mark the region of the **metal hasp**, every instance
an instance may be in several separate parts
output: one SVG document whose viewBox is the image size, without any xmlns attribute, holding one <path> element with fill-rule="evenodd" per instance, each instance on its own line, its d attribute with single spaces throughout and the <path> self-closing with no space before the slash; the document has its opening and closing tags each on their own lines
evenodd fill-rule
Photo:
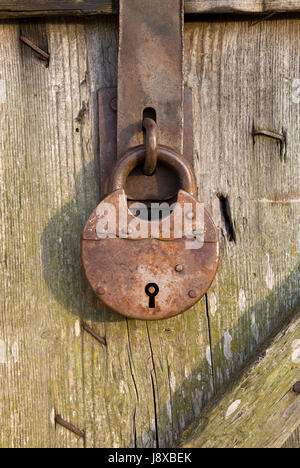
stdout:
<svg viewBox="0 0 300 468">
<path fill-rule="evenodd" d="M 157 320 L 173 317 L 192 307 L 206 293 L 216 274 L 219 258 L 219 246 L 217 232 L 212 219 L 197 198 L 197 185 L 192 167 L 193 153 L 193 127 L 192 94 L 183 84 L 183 0 L 120 0 L 120 29 L 118 89 L 104 89 L 99 92 L 100 169 L 102 200 L 85 225 L 82 241 L 82 261 L 86 276 L 94 292 L 108 307 L 130 318 L 145 320 Z"/>
<path fill-rule="evenodd" d="M 183 150 L 183 5 L 182 0 L 120 0 L 120 30 L 118 76 L 118 157 L 122 157 L 128 149 L 143 144 L 143 113 L 145 109 L 154 109 L 159 130 L 159 144 L 170 146 L 181 154 Z"/>
<path fill-rule="evenodd" d="M 170 146 L 181 154 L 183 150 L 183 29 L 184 17 L 182 0 L 120 0 L 120 26 L 118 80 L 118 111 L 117 144 L 118 158 L 122 157 L 128 149 L 144 143 L 143 119 L 150 116 L 155 119 L 158 126 L 158 138 L 160 144 Z M 144 175 L 144 171 L 138 168 L 128 180 L 127 194 L 130 199 L 150 200 L 165 200 L 176 195 L 178 188 L 172 174 L 168 173 L 160 164 L 152 179 Z M 137 192 L 136 188 L 137 176 L 143 189 Z"/>
</svg>

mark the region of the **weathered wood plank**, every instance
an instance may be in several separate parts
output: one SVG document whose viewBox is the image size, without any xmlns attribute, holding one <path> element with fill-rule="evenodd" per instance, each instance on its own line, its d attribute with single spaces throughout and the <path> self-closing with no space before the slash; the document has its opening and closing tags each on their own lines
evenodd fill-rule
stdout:
<svg viewBox="0 0 300 468">
<path fill-rule="evenodd" d="M 50 20 L 33 23 L 4 22 L 0 27 L 0 123 L 1 285 L 0 340 L 1 446 L 82 446 L 84 442 L 63 428 L 53 426 L 53 409 L 86 432 L 85 445 L 89 447 L 170 446 L 185 427 L 200 411 L 215 389 L 223 385 L 273 329 L 299 298 L 299 185 L 299 105 L 292 101 L 293 78 L 298 76 L 300 21 L 295 19 L 270 22 L 251 27 L 248 22 L 192 23 L 186 25 L 186 82 L 193 90 L 195 114 L 195 162 L 200 196 L 212 213 L 221 234 L 222 261 L 214 287 L 198 306 L 180 317 L 164 322 L 147 324 L 126 320 L 102 307 L 91 292 L 81 271 L 79 251 L 81 233 L 86 220 L 98 201 L 99 186 L 97 92 L 100 87 L 117 85 L 118 18 L 101 18 Z M 286 160 L 280 160 L 280 146 L 271 140 L 257 139 L 254 146 L 251 135 L 253 120 L 257 125 L 280 131 L 285 128 L 288 138 Z M 230 230 L 221 215 L 219 194 L 229 197 L 236 242 L 230 241 Z M 51 55 L 48 69 L 33 51 L 19 41 L 21 32 Z M 107 346 L 102 345 L 79 326 L 82 319 L 88 322 L 98 335 L 106 338 Z M 210 343 L 207 311 L 209 315 L 212 349 Z"/>
<path fill-rule="evenodd" d="M 293 386 L 300 378 L 300 305 L 295 311 L 296 317 L 289 325 L 285 326 L 271 343 L 257 356 L 255 361 L 219 400 L 211 402 L 202 413 L 199 419 L 192 429 L 186 431 L 179 442 L 179 446 L 205 448 L 299 448 L 300 412 L 300 396 L 292 390 Z"/>
<path fill-rule="evenodd" d="M 57 447 L 82 446 L 84 442 L 63 428 L 53 426 L 53 410 L 86 432 L 85 443 L 86 447 L 170 446 L 189 422 L 193 420 L 213 392 L 211 369 L 206 359 L 209 341 L 205 301 L 183 316 L 165 322 L 149 324 L 127 320 L 105 309 L 96 299 L 84 278 L 80 263 L 80 239 L 85 222 L 99 200 L 99 185 L 97 90 L 102 87 L 116 85 L 117 74 L 118 22 L 115 17 L 20 24 L 16 22 L 2 24 L 0 49 L 1 71 L 0 157 L 1 165 L 1 283 L 2 287 L 0 325 L 0 408 L 2 425 L 0 435 L 0 446 L 50 446 Z M 19 41 L 20 33 L 51 54 L 48 68 L 30 48 Z M 95 332 L 107 342 L 106 348 L 80 327 L 80 320 L 85 320 Z"/>
<path fill-rule="evenodd" d="M 185 0 L 185 9 L 186 13 L 193 14 L 205 13 L 210 14 L 238 13 L 253 14 L 277 12 L 287 12 L 300 11 L 300 0 L 201 0 Z"/>
<path fill-rule="evenodd" d="M 80 0 L 82 1 L 70 0 L 57 1 L 49 0 L 16 0 L 6 1 L 0 0 L 0 18 L 40 16 L 61 15 L 76 15 L 80 16 L 85 15 L 118 14 L 118 0 Z M 185 14 L 210 14 L 241 13 L 254 14 L 276 12 L 291 12 L 300 11 L 300 0 L 201 0 L 185 0 Z"/>
<path fill-rule="evenodd" d="M 75 132 L 73 117 L 81 103 L 72 92 L 72 87 L 81 77 L 80 67 L 65 66 L 65 58 L 62 53 L 65 38 L 58 32 L 62 44 L 56 50 L 56 65 L 48 69 L 19 41 L 20 24 L 0 24 L 1 112 L 0 122 L 1 212 L 1 337 L 2 347 L 5 351 L 0 358 L 1 376 L 1 418 L 0 447 L 33 447 L 58 446 L 83 447 L 83 441 L 70 432 L 54 425 L 55 408 L 65 418 L 84 430 L 83 420 L 80 416 L 83 400 L 83 382 L 82 341 L 76 330 L 77 316 L 66 311 L 66 307 L 76 313 L 71 297 L 76 283 L 69 282 L 69 295 L 65 292 L 63 272 L 58 268 L 56 277 L 50 273 L 60 262 L 66 262 L 69 275 L 74 274 L 74 265 L 69 261 L 74 252 L 74 242 L 68 244 L 67 239 L 72 239 L 72 230 L 82 215 L 75 207 L 71 224 L 62 220 L 55 222 L 57 211 L 72 199 L 76 171 L 80 170 L 83 151 L 80 138 Z M 27 25 L 23 31 L 45 47 L 49 32 L 46 25 Z M 50 290 L 60 290 L 66 302 L 59 301 Z M 49 179 L 56 181 L 58 185 L 49 183 Z M 57 179 L 58 171 L 64 175 Z M 67 172 L 71 160 L 71 170 Z M 44 280 L 51 277 L 50 283 Z"/>
<path fill-rule="evenodd" d="M 257 346 L 261 344 L 284 316 L 293 308 L 300 298 L 300 241 L 299 232 L 300 210 L 300 148 L 299 131 L 300 125 L 299 102 L 295 93 L 295 80 L 299 75 L 298 66 L 300 55 L 297 38 L 300 34 L 300 20 L 279 20 L 252 25 L 248 22 L 206 22 L 195 24 L 186 24 L 186 79 L 194 94 L 196 167 L 200 196 L 209 208 L 220 232 L 221 250 L 221 260 L 215 283 L 208 293 L 208 301 L 211 332 L 214 375 L 217 390 L 223 386 Z M 267 137 L 252 137 L 253 125 L 286 134 L 287 145 L 282 151 L 278 142 Z"/>
</svg>

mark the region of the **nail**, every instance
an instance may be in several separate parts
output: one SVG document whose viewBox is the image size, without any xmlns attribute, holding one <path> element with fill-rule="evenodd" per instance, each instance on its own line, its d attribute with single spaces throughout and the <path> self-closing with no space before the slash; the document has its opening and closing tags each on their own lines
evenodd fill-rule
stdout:
<svg viewBox="0 0 300 468">
<path fill-rule="evenodd" d="M 117 111 L 117 99 L 116 97 L 112 99 L 110 104 L 111 108 L 113 111 Z"/>
<path fill-rule="evenodd" d="M 21 34 L 20 39 L 24 44 L 28 46 L 33 50 L 40 55 L 46 60 L 49 62 L 50 58 L 50 54 L 44 51 L 31 41 L 27 38 Z"/>
<path fill-rule="evenodd" d="M 276 133 L 265 129 L 253 129 L 253 134 L 252 132 L 253 137 L 258 136 L 266 136 L 274 139 L 280 141 L 283 145 L 285 142 L 285 138 L 283 134 Z"/>
<path fill-rule="evenodd" d="M 56 414 L 55 417 L 55 423 L 58 424 L 72 432 L 78 436 L 82 438 L 84 438 L 85 435 L 84 431 L 83 431 L 76 427 L 72 424 L 62 419 L 60 415 Z"/>
<path fill-rule="evenodd" d="M 286 160 L 286 154 L 287 136 L 286 132 L 280 133 L 275 132 L 265 129 L 258 129 L 254 127 L 253 128 L 252 133 L 253 139 L 257 136 L 265 136 L 273 139 L 280 142 L 280 155 L 281 159 Z"/>
<path fill-rule="evenodd" d="M 177 266 L 176 264 L 175 271 L 178 272 L 182 272 L 184 270 L 184 266 L 182 264 L 178 264 Z"/>
<path fill-rule="evenodd" d="M 106 289 L 102 286 L 99 286 L 97 289 L 97 294 L 102 295 L 104 295 L 106 293 Z"/>
<path fill-rule="evenodd" d="M 193 289 L 191 290 L 190 290 L 188 294 L 189 294 L 189 297 L 193 299 L 197 297 L 197 291 Z"/>
<path fill-rule="evenodd" d="M 86 324 L 88 323 L 82 322 L 81 324 L 83 329 L 88 333 L 100 343 L 105 346 L 107 346 L 107 343 L 105 338 L 101 337 L 91 328 Z"/>
</svg>

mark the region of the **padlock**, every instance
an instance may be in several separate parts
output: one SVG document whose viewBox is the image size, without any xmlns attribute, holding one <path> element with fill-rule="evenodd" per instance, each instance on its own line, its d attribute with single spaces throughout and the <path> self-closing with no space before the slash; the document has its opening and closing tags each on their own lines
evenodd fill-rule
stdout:
<svg viewBox="0 0 300 468">
<path fill-rule="evenodd" d="M 219 258 L 219 247 L 217 231 L 210 216 L 201 203 L 195 198 L 197 189 L 193 170 L 183 156 L 165 146 L 158 145 L 158 161 L 177 174 L 180 188 L 176 201 L 172 206 L 156 204 L 150 207 L 144 205 L 128 206 L 125 188 L 127 177 L 134 168 L 144 163 L 146 152 L 145 146 L 139 146 L 129 151 L 118 162 L 112 174 L 109 195 L 99 204 L 90 217 L 85 227 L 82 240 L 82 262 L 88 280 L 96 295 L 110 308 L 127 317 L 144 320 L 158 320 L 175 316 L 192 307 L 207 292 L 216 274 Z M 137 215 L 138 210 L 147 214 L 149 218 Z"/>
</svg>

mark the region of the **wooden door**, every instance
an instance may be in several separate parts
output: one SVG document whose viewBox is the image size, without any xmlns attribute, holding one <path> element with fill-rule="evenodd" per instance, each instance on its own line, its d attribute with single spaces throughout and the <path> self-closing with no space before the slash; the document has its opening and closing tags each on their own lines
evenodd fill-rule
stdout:
<svg viewBox="0 0 300 468">
<path fill-rule="evenodd" d="M 218 227 L 221 249 L 221 262 L 213 287 L 195 308 L 171 320 L 150 323 L 128 320 L 103 307 L 88 286 L 80 266 L 80 237 L 86 220 L 99 201 L 99 178 L 97 90 L 117 85 L 118 16 L 49 17 L 34 19 L 33 15 L 50 14 L 56 2 L 15 2 L 1 2 L 0 45 L 0 194 L 1 218 L 0 241 L 1 277 L 0 346 L 0 447 L 170 447 L 217 391 L 221 390 L 299 301 L 300 113 L 299 108 L 300 18 L 283 13 L 270 16 L 270 2 L 186 2 L 186 13 L 202 13 L 185 19 L 185 82 L 193 91 L 195 164 L 200 199 L 204 201 Z M 88 2 L 83 2 L 88 12 L 115 13 L 110 2 Z M 55 413 L 85 433 L 83 437 L 55 423 Z M 19 39 L 22 35 L 50 55 L 49 63 Z M 277 10 L 300 10 L 300 1 L 277 2 Z M 278 137 L 253 136 L 253 129 L 273 131 Z M 262 3 L 268 15 L 235 16 L 232 12 L 262 12 Z M 225 10 L 229 15 L 202 15 Z M 73 9 L 67 0 L 63 8 Z"/>
</svg>

